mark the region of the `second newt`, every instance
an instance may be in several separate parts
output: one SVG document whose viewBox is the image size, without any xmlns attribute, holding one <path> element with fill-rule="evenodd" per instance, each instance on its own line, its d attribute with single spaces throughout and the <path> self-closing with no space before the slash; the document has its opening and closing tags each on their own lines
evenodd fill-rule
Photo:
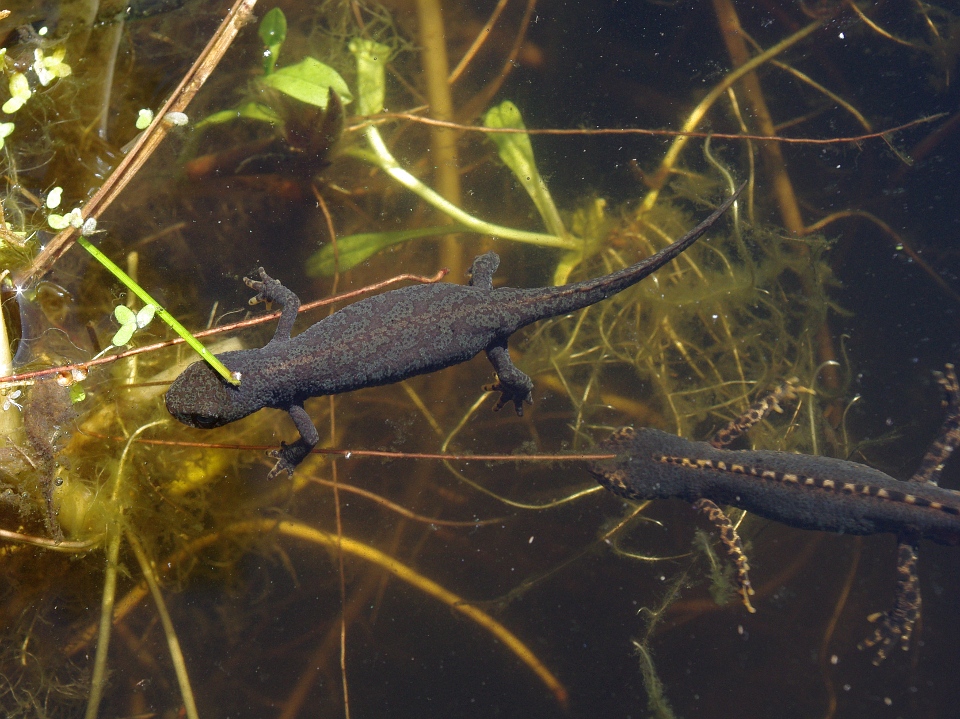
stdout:
<svg viewBox="0 0 960 719">
<path fill-rule="evenodd" d="M 960 445 L 960 384 L 952 364 L 937 379 L 945 391 L 948 413 L 939 432 L 910 481 L 901 481 L 868 466 L 845 460 L 784 452 L 724 449 L 745 430 L 779 407 L 779 400 L 797 396 L 790 382 L 751 407 L 746 414 L 723 429 L 709 442 L 695 442 L 653 428 L 622 428 L 601 444 L 600 449 L 617 454 L 615 458 L 594 464 L 590 471 L 602 486 L 623 497 L 635 500 L 677 498 L 691 502 L 719 528 L 722 541 L 735 560 L 740 593 L 747 610 L 754 611 L 749 599 L 753 592 L 748 575 L 749 566 L 738 533 L 720 505 L 735 506 L 771 520 L 802 529 L 861 535 L 892 533 L 898 537 L 898 582 L 893 609 L 879 615 L 874 633 L 860 647 L 878 647 L 874 663 L 879 664 L 896 644 L 906 650 L 920 613 L 921 597 L 917 573 L 918 543 L 922 537 L 944 545 L 960 545 L 960 493 L 937 486 L 944 465 Z"/>
</svg>

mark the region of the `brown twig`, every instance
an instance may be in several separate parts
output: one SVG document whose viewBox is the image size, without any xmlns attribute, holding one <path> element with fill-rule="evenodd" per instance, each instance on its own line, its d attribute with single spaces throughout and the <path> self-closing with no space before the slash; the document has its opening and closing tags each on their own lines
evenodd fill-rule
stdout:
<svg viewBox="0 0 960 719">
<path fill-rule="evenodd" d="M 499 454 L 408 453 L 387 451 L 314 448 L 310 453 L 345 457 L 345 459 L 362 458 L 433 460 L 489 462 L 501 461 L 508 462 L 599 461 L 613 459 L 618 455 L 609 453 L 587 454 L 547 454 L 525 455 Z M 272 445 L 234 444 L 151 439 L 137 437 L 134 441 L 139 444 L 203 448 L 210 449 L 226 449 L 264 451 L 277 449 Z M 127 442 L 130 438 L 80 430 L 84 435 L 94 438 L 120 442 Z"/>
<path fill-rule="evenodd" d="M 398 112 L 380 114 L 366 118 L 361 122 L 350 127 L 351 131 L 360 130 L 371 124 L 387 120 L 403 120 L 473 132 L 492 134 L 513 134 L 575 136 L 604 135 L 633 135 L 744 140 L 790 144 L 826 145 L 844 143 L 861 143 L 869 140 L 882 139 L 889 135 L 944 118 L 949 113 L 940 113 L 916 119 L 900 125 L 864 134 L 826 138 L 806 138 L 771 135 L 764 135 L 639 128 L 554 128 L 540 129 L 492 128 L 433 119 L 411 113 Z"/>
<path fill-rule="evenodd" d="M 536 5 L 536 0 L 528 0 L 527 6 L 518 26 L 514 42 L 497 76 L 469 100 L 461 109 L 459 113 L 460 118 L 471 119 L 478 115 L 489 106 L 493 98 L 497 94 L 507 78 L 516 65 L 516 59 L 520 51 Z"/>
<path fill-rule="evenodd" d="M 447 78 L 447 83 L 452 86 L 462 74 L 485 42 L 489 38 L 491 30 L 504 9 L 509 0 L 499 0 L 487 21 L 481 29 L 471 45 L 462 57 L 454 69 Z"/>
</svg>

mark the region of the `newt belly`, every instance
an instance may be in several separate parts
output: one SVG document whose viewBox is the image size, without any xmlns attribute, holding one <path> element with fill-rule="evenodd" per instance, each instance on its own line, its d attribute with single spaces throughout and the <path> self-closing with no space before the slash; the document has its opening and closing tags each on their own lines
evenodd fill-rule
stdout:
<svg viewBox="0 0 960 719">
<path fill-rule="evenodd" d="M 908 533 L 948 545 L 960 545 L 960 494 L 929 483 L 906 483 L 863 464 L 831 458 L 781 452 L 716 449 L 707 442 L 690 441 L 653 428 L 624 428 L 602 444 L 601 449 L 617 453 L 618 458 L 595 465 L 590 472 L 602 485 L 621 496 L 631 499 L 681 498 L 691 502 L 706 498 L 720 505 L 734 506 L 795 528 L 861 535 L 889 532 L 896 534 Z"/>
</svg>

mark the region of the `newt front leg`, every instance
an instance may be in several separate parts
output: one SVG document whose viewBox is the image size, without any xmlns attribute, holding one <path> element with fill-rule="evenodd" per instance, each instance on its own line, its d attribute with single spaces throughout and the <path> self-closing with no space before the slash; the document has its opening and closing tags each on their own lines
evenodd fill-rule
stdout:
<svg viewBox="0 0 960 719">
<path fill-rule="evenodd" d="M 298 296 L 277 280 L 269 276 L 263 267 L 259 267 L 258 272 L 261 280 L 254 280 L 246 277 L 242 280 L 250 288 L 258 293 L 248 301 L 250 305 L 255 305 L 261 302 L 275 302 L 281 305 L 282 313 L 271 342 L 282 342 L 291 340 L 291 332 L 299 310 L 300 300 Z"/>
</svg>

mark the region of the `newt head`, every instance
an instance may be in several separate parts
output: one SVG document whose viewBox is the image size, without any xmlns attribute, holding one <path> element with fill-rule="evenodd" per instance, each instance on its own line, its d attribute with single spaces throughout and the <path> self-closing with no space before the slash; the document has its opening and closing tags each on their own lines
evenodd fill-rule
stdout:
<svg viewBox="0 0 960 719">
<path fill-rule="evenodd" d="M 248 402 L 244 402 L 240 390 L 230 385 L 203 360 L 189 365 L 171 385 L 165 396 L 167 410 L 179 421 L 191 427 L 209 429 L 223 426 L 251 414 L 258 406 L 251 408 Z"/>
</svg>

